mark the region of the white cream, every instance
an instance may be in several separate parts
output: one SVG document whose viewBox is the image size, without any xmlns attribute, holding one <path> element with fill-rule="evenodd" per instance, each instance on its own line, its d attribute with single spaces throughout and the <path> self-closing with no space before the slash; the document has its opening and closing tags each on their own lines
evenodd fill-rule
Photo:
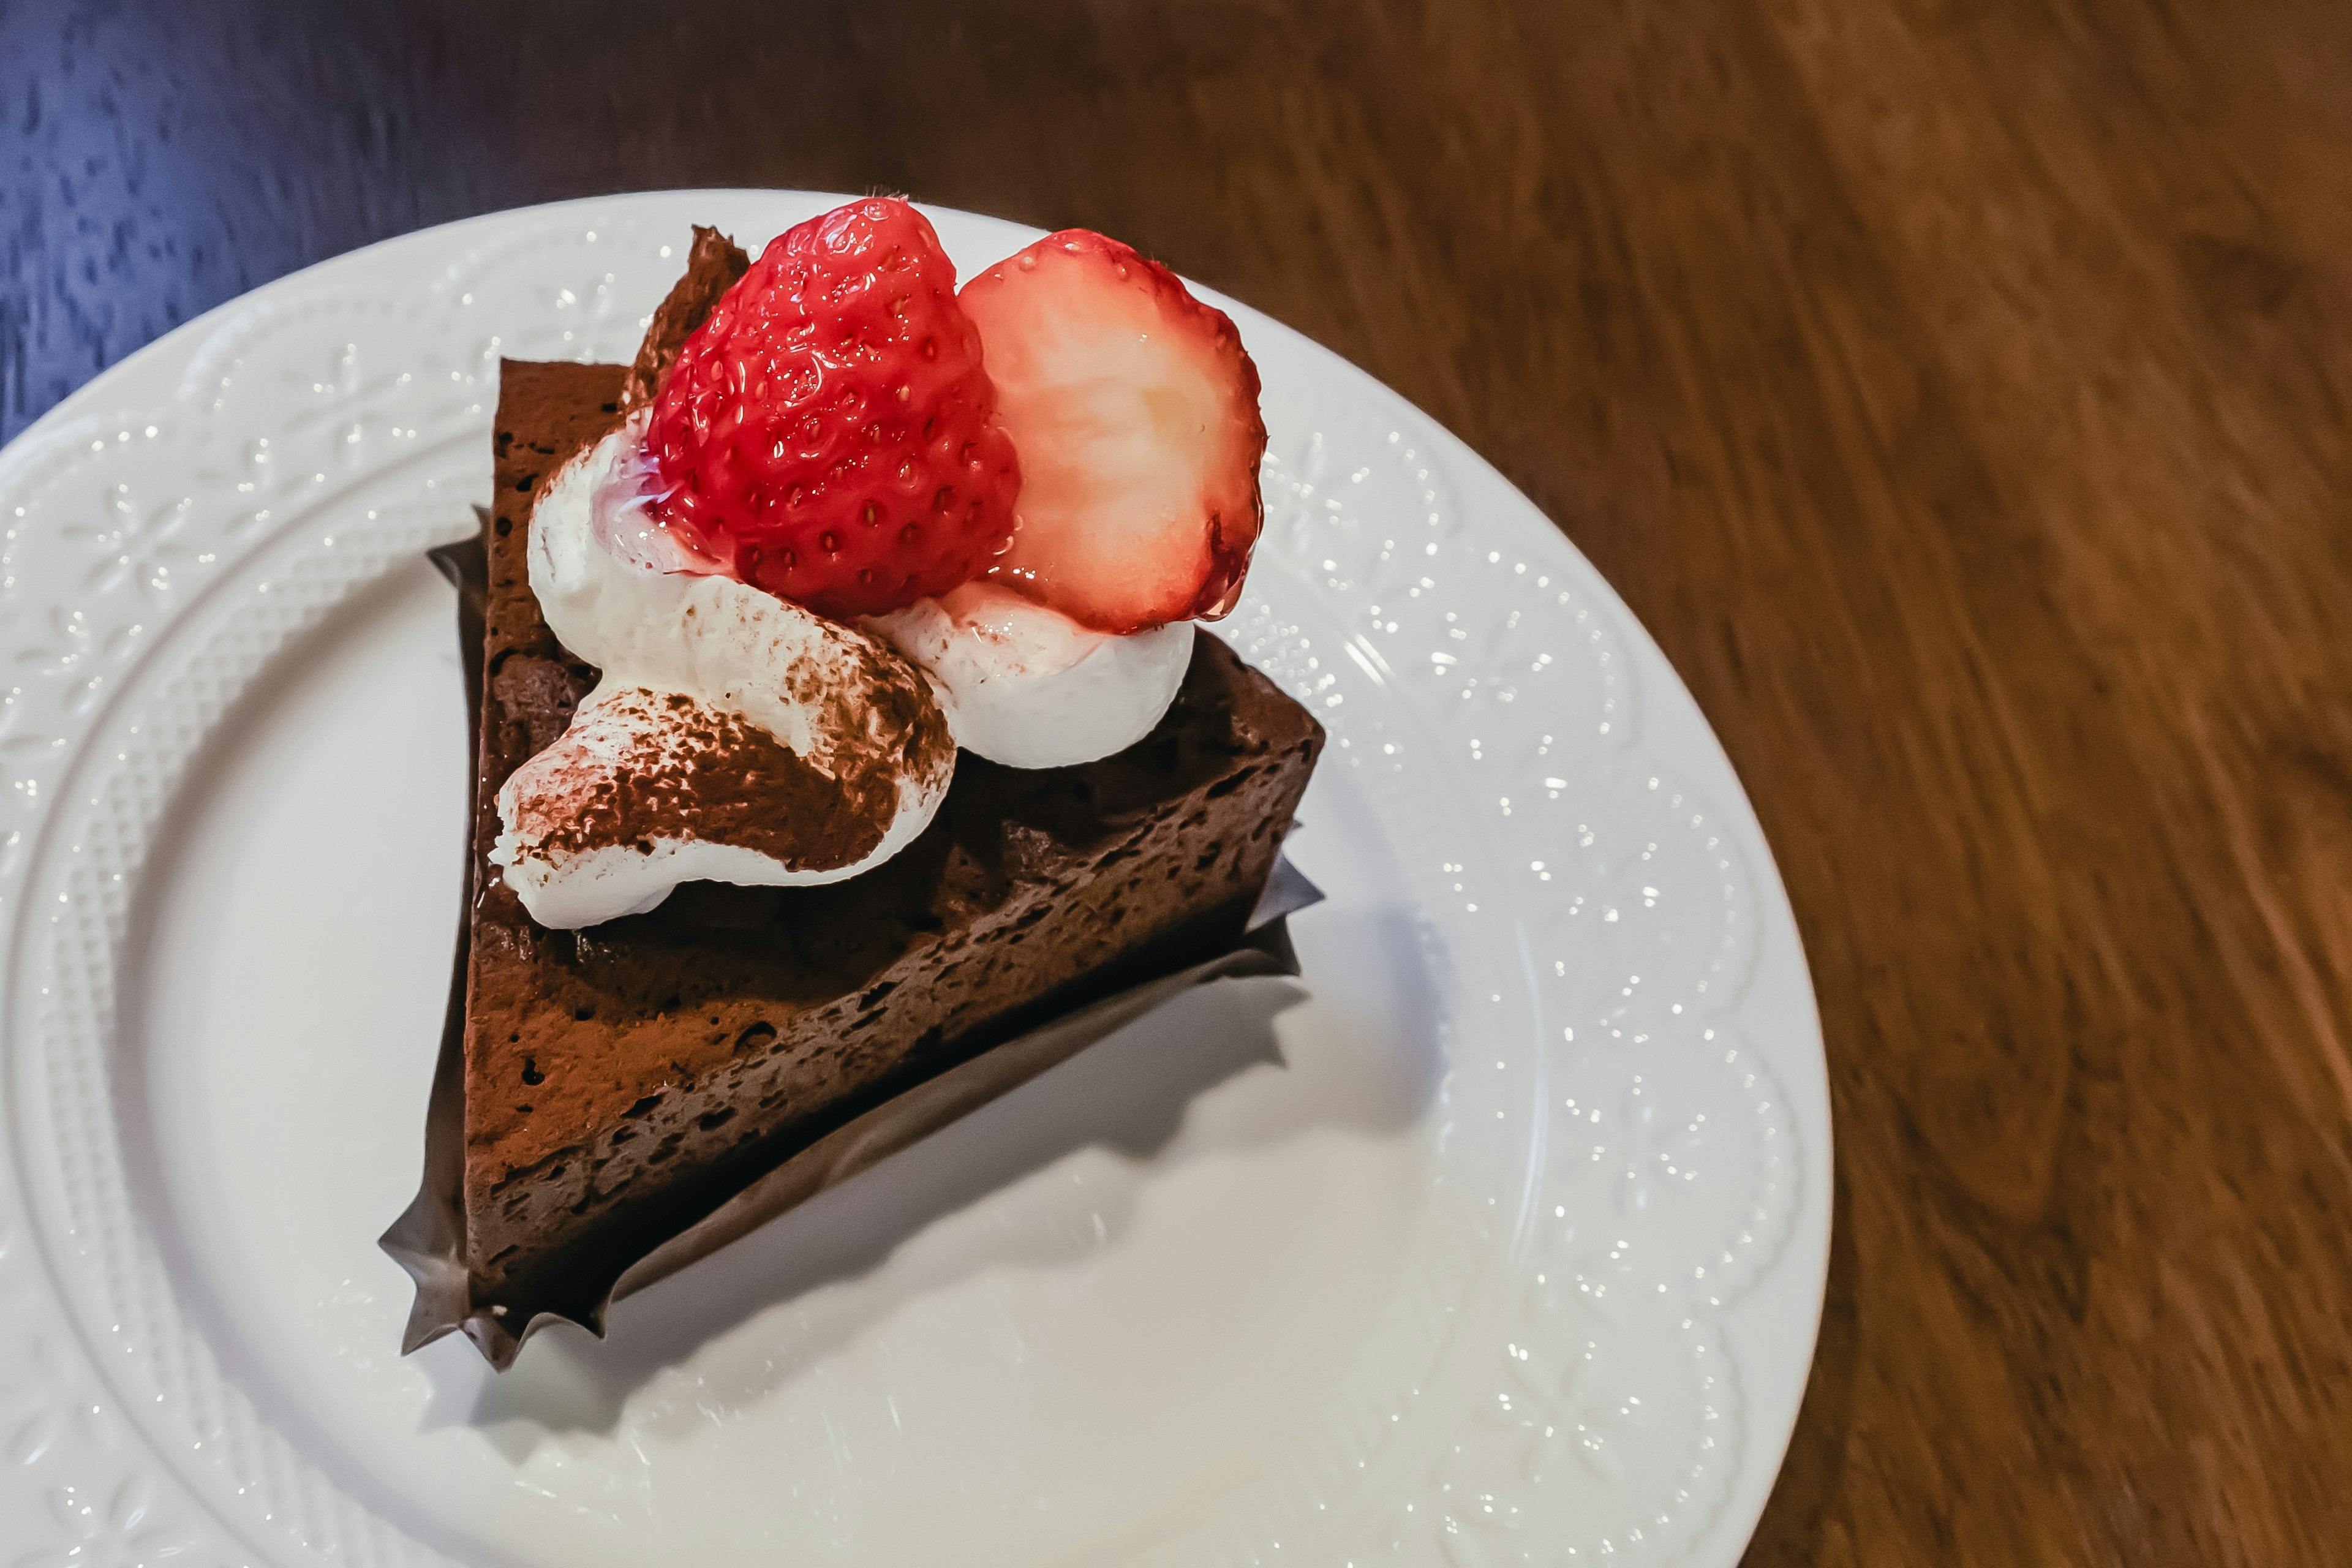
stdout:
<svg viewBox="0 0 2352 1568">
<path fill-rule="evenodd" d="M 654 908 L 684 880 L 793 887 L 841 880 L 888 859 L 928 826 L 951 782 L 955 747 L 920 747 L 903 689 L 875 661 L 891 645 L 919 668 L 954 743 L 1004 765 L 1039 769 L 1088 762 L 1119 752 L 1150 733 L 1171 703 L 1190 665 L 1194 630 L 1187 621 L 1121 637 L 1096 632 L 992 582 L 976 582 L 853 629 L 736 581 L 654 521 L 646 508 L 656 495 L 641 414 L 565 467 L 536 505 L 528 547 L 530 580 L 548 625 L 563 646 L 604 672 L 561 739 L 515 771 L 498 795 L 502 831 L 490 855 L 537 922 L 577 929 Z M 602 791 L 651 773 L 687 778 L 723 752 L 713 728 L 730 718 L 757 728 L 825 775 L 854 788 L 887 782 L 896 804 L 877 844 L 841 865 L 814 864 L 714 836 L 649 833 L 629 842 L 575 843 Z"/>
<path fill-rule="evenodd" d="M 636 508 L 643 421 L 633 421 L 566 467 L 536 506 L 528 551 L 530 583 L 550 627 L 566 647 L 604 673 L 559 742 L 518 769 L 498 795 L 502 832 L 491 855 L 534 920 L 551 927 L 580 927 L 654 908 L 681 881 L 708 879 L 753 885 L 811 885 L 845 879 L 888 858 L 927 826 L 952 779 L 953 747 L 922 744 L 919 706 L 934 699 L 874 637 L 726 577 L 654 568 L 691 563 Z M 585 786 L 654 759 L 690 769 L 707 752 L 713 716 L 752 724 L 827 777 L 893 802 L 878 844 L 843 865 L 811 864 L 698 836 L 647 835 L 636 842 L 570 847 L 567 826 L 584 818 Z"/>
<path fill-rule="evenodd" d="M 980 580 L 868 623 L 927 670 L 959 745 L 1002 764 L 1043 769 L 1092 761 L 1124 749 L 1150 733 L 1171 703 L 1190 665 L 1193 624 L 1184 621 L 1124 636 L 1095 632 L 997 584 Z"/>
</svg>

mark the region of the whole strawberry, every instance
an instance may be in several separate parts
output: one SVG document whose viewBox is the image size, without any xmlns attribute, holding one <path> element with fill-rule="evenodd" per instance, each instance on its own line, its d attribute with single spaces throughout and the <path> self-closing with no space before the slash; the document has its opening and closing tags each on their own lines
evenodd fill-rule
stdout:
<svg viewBox="0 0 2352 1568">
<path fill-rule="evenodd" d="M 1020 476 L 1013 447 L 997 420 L 997 394 L 982 366 L 980 336 L 956 299 L 954 271 L 928 221 L 903 199 L 874 198 L 846 205 L 779 235 L 688 341 L 654 405 L 649 438 L 667 495 L 656 505 L 662 520 L 748 583 L 838 619 L 887 612 L 950 590 L 984 571 L 1010 542 Z"/>
</svg>

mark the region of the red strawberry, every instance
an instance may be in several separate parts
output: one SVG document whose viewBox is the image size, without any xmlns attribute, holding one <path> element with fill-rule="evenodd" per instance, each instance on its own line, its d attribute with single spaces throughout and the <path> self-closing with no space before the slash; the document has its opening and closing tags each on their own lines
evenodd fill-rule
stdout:
<svg viewBox="0 0 2352 1568">
<path fill-rule="evenodd" d="M 662 518 L 748 583 L 834 617 L 881 614 L 948 591 L 982 573 L 1007 544 L 1020 478 L 1013 444 L 998 422 L 996 393 L 982 365 L 981 339 L 954 296 L 954 272 L 928 221 L 904 200 L 876 198 L 846 205 L 780 235 L 686 342 L 653 407 L 650 438 L 656 463 L 671 493 L 659 505 Z"/>
<path fill-rule="evenodd" d="M 1042 603 L 1099 630 L 1120 632 L 1228 612 L 1237 598 L 1263 517 L 1258 469 L 1266 437 L 1257 405 L 1259 377 L 1228 316 L 1193 299 L 1175 276 L 1123 244 L 1087 230 L 1068 230 L 1045 237 L 969 281 L 961 300 L 982 336 L 1003 426 L 1019 451 L 1023 475 L 1013 542 L 992 573 Z"/>
</svg>

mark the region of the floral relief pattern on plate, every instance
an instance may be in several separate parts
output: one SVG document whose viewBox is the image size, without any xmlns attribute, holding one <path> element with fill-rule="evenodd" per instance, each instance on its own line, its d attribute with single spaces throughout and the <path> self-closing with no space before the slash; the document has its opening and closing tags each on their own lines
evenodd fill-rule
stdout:
<svg viewBox="0 0 2352 1568">
<path fill-rule="evenodd" d="M 1826 1237 L 1826 1194 L 1800 1177 L 1827 1141 L 1810 1020 L 1758 1014 L 1749 976 L 1794 950 L 1766 851 L 1748 819 L 1708 804 L 1733 785 L 1715 755 L 1654 754 L 1643 696 L 1678 691 L 1663 662 L 1566 542 L 1409 408 L 1328 356 L 1244 320 L 1268 344 L 1267 583 L 1221 631 L 1332 725 L 1335 758 L 1400 818 L 1394 838 L 1422 900 L 1422 941 L 1474 1005 L 1445 1023 L 1448 1078 L 1436 1110 L 1481 1210 L 1396 1314 L 1394 1370 L 1354 1387 L 1309 1468 L 1234 1501 L 1154 1561 L 1250 1561 L 1273 1539 L 1312 1542 L 1331 1510 L 1388 1519 L 1382 1542 L 1402 1560 L 1475 1565 L 1582 1561 L 1596 1553 L 1727 1563 L 1739 1543 L 1718 1526 L 1759 1431 L 1774 1451 L 1794 1410 L 1746 1404 L 1717 1319 L 1802 1235 Z M 29 1563 L 443 1562 L 322 1469 L 223 1364 L 137 1211 L 118 1133 L 114 1010 L 131 894 L 173 788 L 236 698 L 291 639 L 427 543 L 458 531 L 487 468 L 484 436 L 499 355 L 625 358 L 662 279 L 668 237 L 715 206 L 750 214 L 772 198 L 677 195 L 481 219 L 314 269 L 173 335 L 83 391 L 1 458 L 0 908 L 15 954 L 3 1054 L 11 1106 L 0 1212 L 0 1517 Z M 1483 1316 L 1450 1294 L 1474 1276 L 1504 1293 Z M 1373 1489 L 1366 1479 L 1402 1462 L 1410 1489 Z M 1801 1106 L 1782 1086 L 1790 1061 L 1807 1074 Z"/>
</svg>

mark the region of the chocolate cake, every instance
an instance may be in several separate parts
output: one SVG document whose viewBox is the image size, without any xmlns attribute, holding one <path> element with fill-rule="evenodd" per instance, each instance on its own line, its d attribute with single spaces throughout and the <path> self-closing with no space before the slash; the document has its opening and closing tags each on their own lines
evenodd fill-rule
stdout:
<svg viewBox="0 0 2352 1568">
<path fill-rule="evenodd" d="M 463 1250 L 473 1303 L 500 1315 L 598 1303 L 627 1263 L 809 1142 L 874 1104 L 1068 1009 L 1193 963 L 1235 942 L 1268 877 L 1324 738 L 1314 719 L 1210 635 L 1200 635 L 1178 700 L 1146 740 L 1102 761 L 1051 770 L 1013 770 L 965 753 L 938 817 L 904 852 L 842 883 L 795 889 L 687 884 L 654 911 L 574 931 L 538 926 L 488 858 L 500 827 L 495 797 L 509 773 L 560 735 L 597 674 L 557 645 L 528 583 L 526 544 L 534 499 L 568 458 L 609 430 L 662 368 L 665 337 L 681 338 L 711 298 L 710 269 L 740 265 L 740 254 L 703 230 L 688 273 L 635 366 L 506 362 L 496 422 L 497 506 L 489 521 L 463 1057 Z"/>
</svg>

